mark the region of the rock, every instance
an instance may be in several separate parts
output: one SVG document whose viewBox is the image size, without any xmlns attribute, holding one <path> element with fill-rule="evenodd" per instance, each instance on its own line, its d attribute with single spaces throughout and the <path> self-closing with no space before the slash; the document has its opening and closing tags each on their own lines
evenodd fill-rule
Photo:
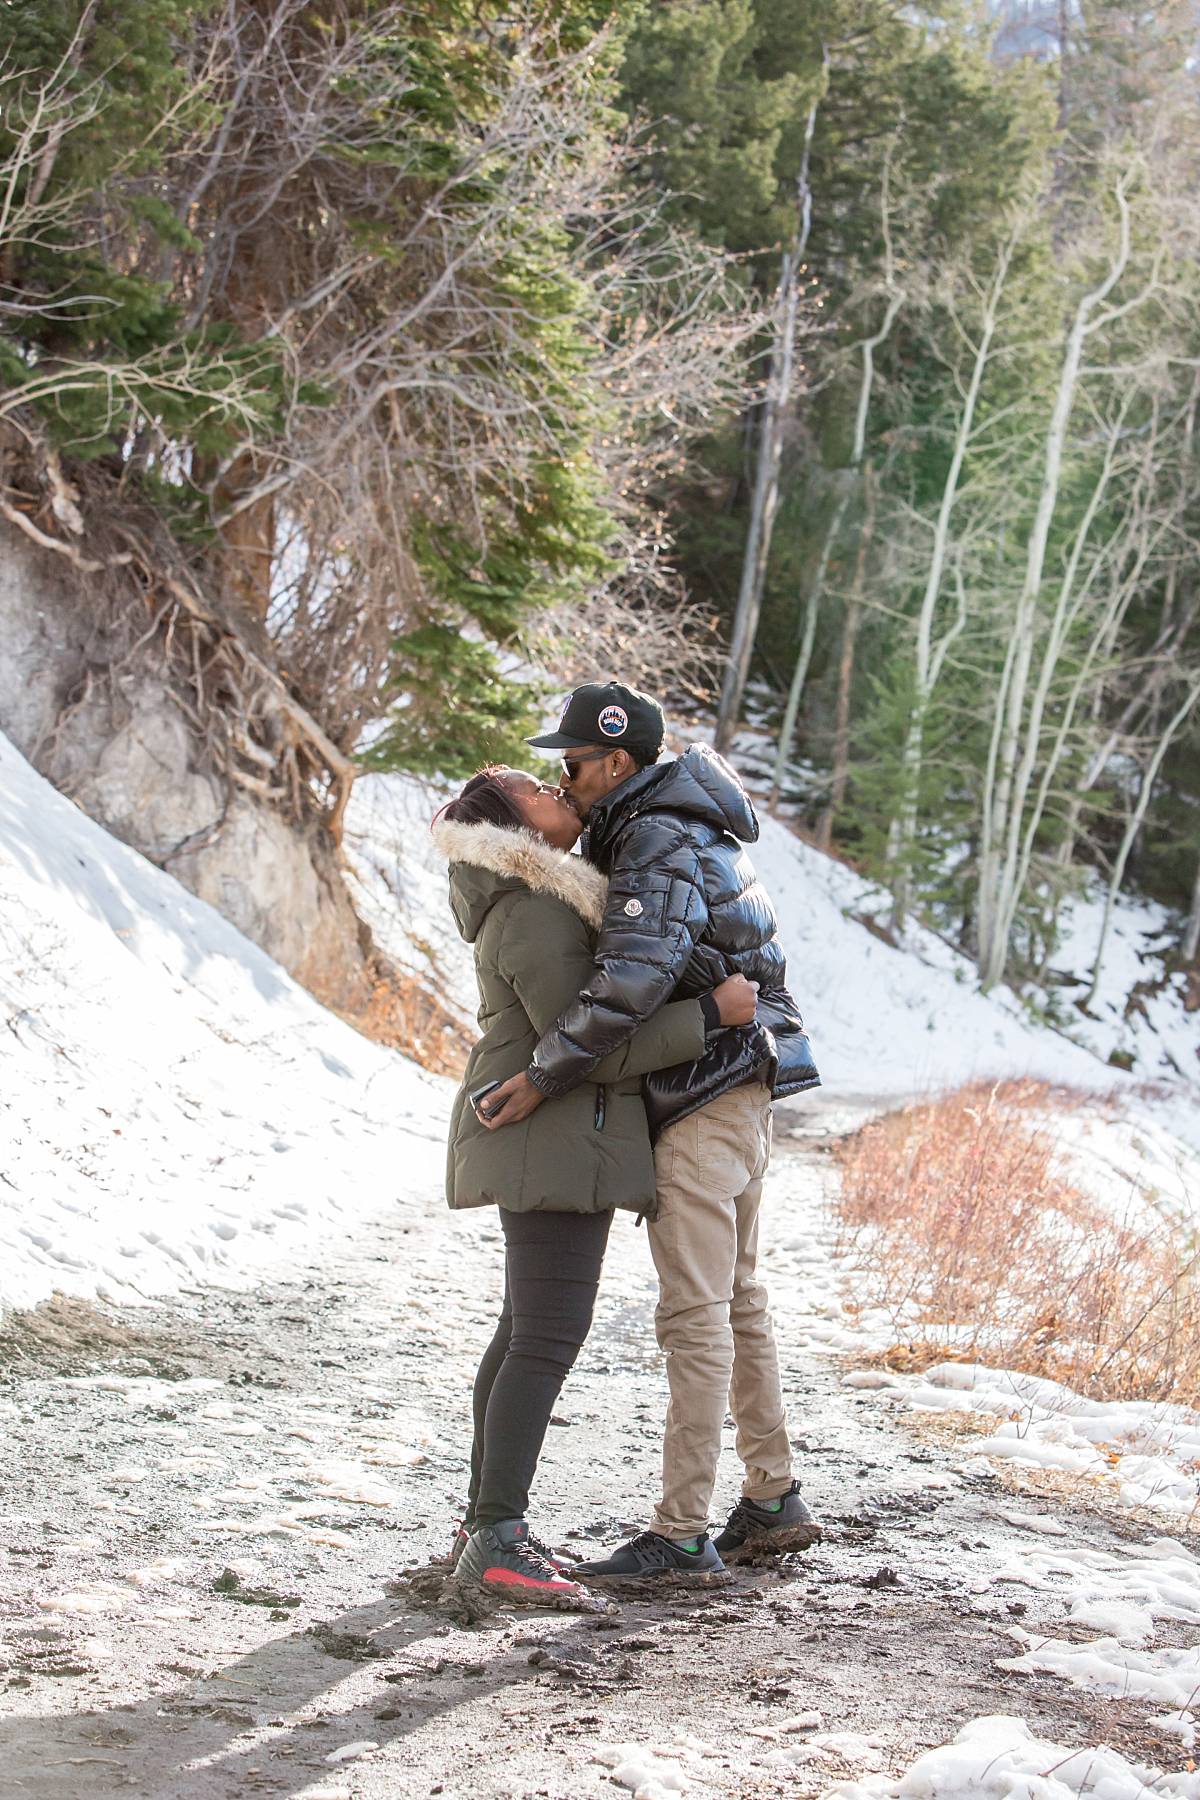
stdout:
<svg viewBox="0 0 1200 1800">
<path fill-rule="evenodd" d="M 231 788 L 212 763 L 167 680 L 161 656 L 151 642 L 127 656 L 82 577 L 69 564 L 35 547 L 5 525 L 0 528 L 0 727 L 37 770 L 111 833 L 165 869 L 219 911 L 328 1005 L 353 1015 L 365 1010 L 374 986 L 371 937 L 354 912 L 330 839 L 319 827 L 306 831 L 254 794 Z"/>
</svg>

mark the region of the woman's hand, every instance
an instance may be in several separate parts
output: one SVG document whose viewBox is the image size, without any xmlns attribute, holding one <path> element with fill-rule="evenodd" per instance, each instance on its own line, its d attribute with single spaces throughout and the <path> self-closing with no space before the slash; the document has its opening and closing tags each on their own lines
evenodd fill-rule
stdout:
<svg viewBox="0 0 1200 1800">
<path fill-rule="evenodd" d="M 541 1104 L 545 1097 L 532 1083 L 523 1071 L 510 1078 L 481 1100 L 475 1114 L 489 1131 L 526 1119 Z"/>
<path fill-rule="evenodd" d="M 752 1023 L 755 1017 L 759 988 L 757 984 L 740 975 L 734 975 L 719 984 L 713 991 L 713 998 L 717 1006 L 722 1026 L 740 1026 Z"/>
</svg>

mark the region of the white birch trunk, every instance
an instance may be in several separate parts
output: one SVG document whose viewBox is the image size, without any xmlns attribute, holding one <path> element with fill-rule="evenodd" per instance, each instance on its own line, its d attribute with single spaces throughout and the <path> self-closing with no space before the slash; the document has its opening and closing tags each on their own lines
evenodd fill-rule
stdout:
<svg viewBox="0 0 1200 1800">
<path fill-rule="evenodd" d="M 769 805 L 774 812 L 784 783 L 811 657 L 826 575 L 863 462 L 875 371 L 874 352 L 888 338 L 905 296 L 893 291 L 889 296 L 884 318 L 879 330 L 859 344 L 862 362 L 854 433 L 846 480 L 827 527 L 818 561 L 807 595 L 804 626 L 796 664 L 791 681 L 777 747 Z"/>
<path fill-rule="evenodd" d="M 889 830 L 886 861 L 891 871 L 893 928 L 901 930 L 911 901 L 911 858 L 918 822 L 918 795 L 923 759 L 925 725 L 932 696 L 951 642 L 965 627 L 965 611 L 962 605 L 950 634 L 935 653 L 933 646 L 933 628 L 951 547 L 951 523 L 982 388 L 991 355 L 1012 257 L 1021 232 L 1019 224 L 1003 245 L 984 308 L 935 523 L 928 567 L 916 621 L 914 673 L 915 694 L 901 760 L 899 804 Z M 960 603 L 965 599 L 960 582 Z"/>
<path fill-rule="evenodd" d="M 1198 859 L 1188 917 L 1182 942 L 1181 949 L 1184 960 L 1188 962 L 1194 961 L 1200 948 L 1200 859 Z"/>
<path fill-rule="evenodd" d="M 980 869 L 990 888 L 985 909 L 980 906 L 979 970 L 985 993 L 1002 980 L 1009 953 L 1009 936 L 1017 905 L 1016 880 L 1025 792 L 1018 792 L 1018 771 L 1049 537 L 1059 497 L 1067 432 L 1076 397 L 1085 342 L 1094 324 L 1092 316 L 1116 285 L 1128 264 L 1130 249 L 1130 213 L 1123 174 L 1114 191 L 1119 213 L 1118 243 L 1104 277 L 1078 300 L 1064 346 L 1055 399 L 1044 442 L 1038 503 L 1027 547 L 1025 574 L 1013 624 L 1007 679 L 997 700 L 998 716 L 1002 717 L 991 810 L 984 818 Z"/>
<path fill-rule="evenodd" d="M 1190 715 L 1200 696 L 1200 681 L 1196 681 L 1169 722 L 1157 745 L 1140 785 L 1136 803 L 1130 814 L 1112 870 L 1107 890 L 1099 940 L 1093 966 L 1091 982 L 1084 1004 L 1091 1007 L 1096 997 L 1115 903 L 1121 888 L 1130 852 L 1146 815 L 1155 782 L 1169 746 Z"/>
<path fill-rule="evenodd" d="M 776 299 L 776 328 L 759 437 L 760 448 L 731 641 L 714 734 L 715 748 L 724 754 L 729 750 L 738 725 L 759 620 L 779 491 L 779 479 L 786 409 L 792 388 L 800 270 L 811 228 L 812 204 L 809 171 L 818 104 L 814 99 L 807 116 L 801 167 L 797 180 L 798 224 L 795 240 L 784 257 Z"/>
</svg>

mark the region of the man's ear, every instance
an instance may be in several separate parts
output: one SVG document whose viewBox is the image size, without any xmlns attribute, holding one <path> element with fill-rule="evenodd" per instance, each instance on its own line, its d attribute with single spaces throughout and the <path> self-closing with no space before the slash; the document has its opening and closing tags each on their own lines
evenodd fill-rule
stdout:
<svg viewBox="0 0 1200 1800">
<path fill-rule="evenodd" d="M 626 751 L 618 748 L 614 753 L 614 768 L 616 772 L 618 782 L 622 782 L 637 771 L 638 765 L 632 756 Z"/>
</svg>

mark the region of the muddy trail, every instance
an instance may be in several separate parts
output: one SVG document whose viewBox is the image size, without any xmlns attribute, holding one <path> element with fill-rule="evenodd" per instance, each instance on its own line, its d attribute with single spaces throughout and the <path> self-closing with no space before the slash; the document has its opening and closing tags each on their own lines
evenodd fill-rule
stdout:
<svg viewBox="0 0 1200 1800">
<path fill-rule="evenodd" d="M 1072 1746 L 1106 1741 L 1136 1758 L 1176 1766 L 1180 1747 L 1157 1734 L 1147 1702 L 1101 1700 L 1054 1679 L 1000 1669 L 1014 1621 L 1071 1636 L 1053 1592 L 987 1586 L 1010 1552 L 1019 1513 L 1046 1514 L 951 1442 L 922 1441 L 884 1396 L 842 1386 L 847 1360 L 821 1346 L 821 1326 L 841 1309 L 826 1206 L 827 1167 L 813 1122 L 785 1115 L 769 1205 L 767 1268 L 783 1353 L 800 1476 L 827 1530 L 823 1544 L 777 1565 L 737 1571 L 732 1587 L 706 1595 L 640 1599 L 599 1618 L 513 1609 L 466 1630 L 394 1586 L 401 1572 L 445 1551 L 465 1478 L 470 1378 L 500 1298 L 499 1236 L 491 1218 L 449 1219 L 438 1203 L 386 1213 L 373 1234 L 246 1293 L 209 1289 L 122 1313 L 58 1304 L 0 1336 L 0 1425 L 7 1441 L 0 1522 L 0 1794 L 43 1800 L 114 1794 L 209 1800 L 247 1795 L 355 1800 L 400 1796 L 611 1796 L 630 1787 L 718 1796 L 814 1795 L 844 1776 L 896 1770 L 979 1714 L 1022 1713 L 1039 1735 Z M 643 1235 L 623 1220 L 615 1230 L 596 1325 L 550 1430 L 533 1520 L 550 1540 L 582 1555 L 643 1524 L 655 1488 L 665 1387 L 652 1337 L 653 1278 Z M 1135 1528 L 1064 1512 L 1073 1540 L 1118 1551 Z M 716 1503 L 721 1515 L 736 1497 L 735 1464 L 728 1451 Z"/>
</svg>

